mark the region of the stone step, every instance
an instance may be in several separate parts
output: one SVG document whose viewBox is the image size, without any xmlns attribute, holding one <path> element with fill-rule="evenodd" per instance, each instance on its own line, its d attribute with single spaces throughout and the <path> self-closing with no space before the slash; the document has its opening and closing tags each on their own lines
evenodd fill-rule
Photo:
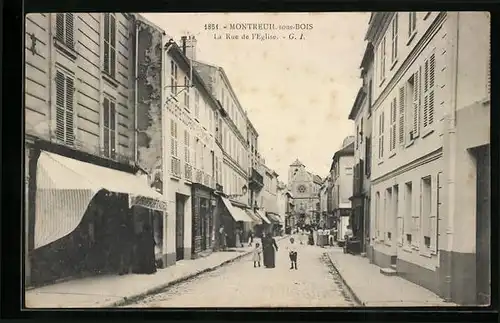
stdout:
<svg viewBox="0 0 500 323">
<path fill-rule="evenodd" d="M 390 268 L 397 271 L 397 265 L 395 264 L 391 264 Z"/>
<path fill-rule="evenodd" d="M 380 268 L 380 273 L 386 276 L 395 276 L 397 275 L 397 271 L 391 268 Z"/>
</svg>

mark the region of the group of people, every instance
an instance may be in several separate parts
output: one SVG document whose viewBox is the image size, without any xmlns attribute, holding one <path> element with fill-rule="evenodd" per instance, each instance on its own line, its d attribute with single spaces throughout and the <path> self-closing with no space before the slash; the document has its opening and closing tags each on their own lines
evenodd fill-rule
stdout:
<svg viewBox="0 0 500 323">
<path fill-rule="evenodd" d="M 256 243 L 255 248 L 253 255 L 253 261 L 254 267 L 261 267 L 261 257 L 262 257 L 264 268 L 275 268 L 275 254 L 279 249 L 275 239 L 269 234 L 263 233 L 262 240 L 261 238 L 262 248 L 259 243 Z M 290 241 L 286 248 L 287 248 L 291 265 L 290 269 L 294 269 L 297 270 L 297 250 L 295 240 L 292 236 L 289 241 Z"/>
</svg>

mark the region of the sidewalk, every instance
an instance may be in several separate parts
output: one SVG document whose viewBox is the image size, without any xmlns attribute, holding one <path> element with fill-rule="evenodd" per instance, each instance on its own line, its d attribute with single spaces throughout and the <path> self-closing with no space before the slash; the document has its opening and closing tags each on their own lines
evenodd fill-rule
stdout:
<svg viewBox="0 0 500 323">
<path fill-rule="evenodd" d="M 362 306 L 388 306 L 392 307 L 399 306 L 458 306 L 453 303 L 446 302 L 438 296 L 430 291 L 403 278 L 396 276 L 386 276 L 380 273 L 380 267 L 369 263 L 369 260 L 360 256 L 356 256 L 348 254 L 344 254 L 342 249 L 337 247 L 327 248 L 327 253 L 332 263 L 341 277 L 344 283 Z"/>
<path fill-rule="evenodd" d="M 181 260 L 172 266 L 158 270 L 156 274 L 148 275 L 131 274 L 122 276 L 115 275 L 98 276 L 69 281 L 25 291 L 25 300 L 26 308 L 98 308 L 119 306 L 134 299 L 143 297 L 161 290 L 169 286 L 194 277 L 203 273 L 216 269 L 221 266 L 239 259 L 252 253 L 253 247 L 245 247 L 226 252 L 215 252 L 208 256 L 192 260 Z M 278 242 L 288 236 L 276 237 Z"/>
</svg>

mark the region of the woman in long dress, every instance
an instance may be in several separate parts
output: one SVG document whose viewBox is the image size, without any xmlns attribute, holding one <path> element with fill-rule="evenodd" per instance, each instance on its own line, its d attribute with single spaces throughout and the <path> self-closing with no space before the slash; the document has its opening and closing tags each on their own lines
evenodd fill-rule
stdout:
<svg viewBox="0 0 500 323">
<path fill-rule="evenodd" d="M 269 234 L 263 233 L 262 239 L 263 259 L 263 263 L 266 268 L 275 268 L 275 251 L 278 251 L 278 247 L 274 238 Z"/>
</svg>

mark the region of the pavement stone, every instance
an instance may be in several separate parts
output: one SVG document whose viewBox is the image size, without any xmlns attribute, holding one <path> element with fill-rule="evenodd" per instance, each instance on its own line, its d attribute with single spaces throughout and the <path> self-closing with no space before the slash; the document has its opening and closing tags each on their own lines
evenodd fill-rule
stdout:
<svg viewBox="0 0 500 323">
<path fill-rule="evenodd" d="M 130 308 L 213 307 L 221 308 L 228 307 L 259 308 L 264 307 L 278 308 L 295 307 L 350 307 L 356 305 L 354 301 L 346 296 L 341 283 L 331 272 L 328 261 L 324 254 L 325 249 L 315 246 L 298 246 L 298 270 L 291 270 L 286 245 L 288 241 L 278 241 L 279 249 L 276 253 L 276 268 L 268 269 L 261 267 L 254 268 L 251 256 L 245 257 L 238 261 L 172 287 L 160 293 L 146 297 L 135 303 L 124 306 Z"/>
<path fill-rule="evenodd" d="M 332 263 L 341 277 L 344 283 L 350 290 L 361 305 L 366 306 L 388 306 L 392 307 L 401 306 L 415 307 L 422 306 L 438 306 L 442 307 L 458 305 L 445 301 L 431 291 L 398 276 L 386 276 L 380 273 L 380 267 L 369 263 L 369 259 L 362 257 L 349 254 L 344 254 L 342 248 L 335 247 L 327 249 L 327 253 Z"/>
<path fill-rule="evenodd" d="M 155 274 L 149 275 L 132 274 L 126 275 L 104 275 L 72 280 L 25 291 L 25 308 L 89 308 L 114 307 L 159 291 L 169 286 L 217 268 L 251 253 L 254 248 L 246 247 L 227 252 L 216 252 L 206 257 L 190 260 L 182 260 L 170 267 L 159 269 Z M 286 236 L 276 238 L 280 240 L 286 238 Z"/>
</svg>

